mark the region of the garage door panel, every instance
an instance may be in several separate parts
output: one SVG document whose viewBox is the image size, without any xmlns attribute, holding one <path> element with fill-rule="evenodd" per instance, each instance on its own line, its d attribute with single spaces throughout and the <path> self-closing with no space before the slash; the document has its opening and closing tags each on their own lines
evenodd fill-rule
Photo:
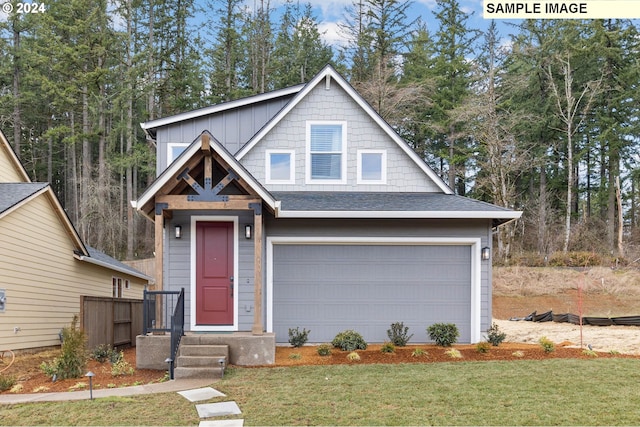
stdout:
<svg viewBox="0 0 640 427">
<path fill-rule="evenodd" d="M 470 337 L 471 251 L 470 246 L 432 245 L 428 246 L 371 245 L 275 245 L 273 253 L 273 325 L 277 342 L 288 342 L 288 328 L 306 328 L 310 330 L 309 342 L 330 342 L 337 333 L 346 329 L 354 329 L 361 333 L 369 343 L 388 340 L 386 332 L 393 322 L 403 322 L 414 335 L 413 342 L 429 341 L 425 331 L 428 325 L 438 322 L 456 323 L 461 333 L 461 341 L 469 341 Z"/>
</svg>

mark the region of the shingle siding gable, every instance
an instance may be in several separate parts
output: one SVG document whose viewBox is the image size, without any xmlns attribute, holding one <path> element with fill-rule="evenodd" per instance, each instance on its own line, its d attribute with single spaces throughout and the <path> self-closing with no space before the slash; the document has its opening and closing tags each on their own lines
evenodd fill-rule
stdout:
<svg viewBox="0 0 640 427">
<path fill-rule="evenodd" d="M 330 90 L 326 90 L 324 84 L 319 84 L 303 99 L 257 144 L 241 160 L 242 165 L 270 191 L 320 191 L 441 192 L 438 187 L 407 155 L 338 84 L 332 83 Z M 345 184 L 322 184 L 306 183 L 306 145 L 307 121 L 345 121 L 347 130 L 347 178 Z M 357 163 L 359 150 L 386 150 L 387 184 L 357 184 Z M 266 184 L 266 150 L 295 150 L 295 184 Z"/>
</svg>

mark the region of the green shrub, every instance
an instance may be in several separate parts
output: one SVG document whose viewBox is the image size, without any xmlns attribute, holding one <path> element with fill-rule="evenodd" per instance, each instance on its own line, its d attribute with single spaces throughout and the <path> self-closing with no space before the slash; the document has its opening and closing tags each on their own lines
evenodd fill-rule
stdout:
<svg viewBox="0 0 640 427">
<path fill-rule="evenodd" d="M 360 349 L 365 350 L 368 345 L 367 343 L 359 333 L 353 330 L 345 330 L 345 331 L 338 333 L 333 340 L 331 344 L 336 348 L 339 348 L 344 351 L 352 351 Z"/>
<path fill-rule="evenodd" d="M 288 332 L 289 336 L 289 342 L 293 347 L 298 348 L 303 346 L 308 341 L 308 337 L 310 330 L 303 329 L 303 331 L 299 331 L 298 327 L 294 328 L 296 329 L 289 328 Z"/>
<path fill-rule="evenodd" d="M 476 351 L 479 353 L 485 354 L 489 352 L 490 350 L 491 345 L 489 342 L 483 341 L 485 342 L 480 342 L 476 344 Z"/>
<path fill-rule="evenodd" d="M 293 353 L 289 354 L 288 358 L 292 360 L 298 360 L 302 359 L 302 355 L 299 353 Z"/>
<path fill-rule="evenodd" d="M 54 376 L 58 379 L 79 378 L 84 374 L 87 358 L 86 337 L 83 331 L 78 328 L 78 316 L 74 315 L 70 326 L 63 328 L 62 333 L 62 338 L 61 355 L 50 363 L 44 362 L 40 366 L 44 373 L 53 378 Z"/>
<path fill-rule="evenodd" d="M 381 352 L 384 353 L 395 353 L 395 345 L 391 342 L 385 342 L 381 347 Z"/>
<path fill-rule="evenodd" d="M 15 378 L 7 376 L 0 374 L 0 392 L 5 391 L 10 389 L 14 386 L 16 382 Z"/>
<path fill-rule="evenodd" d="M 112 363 L 117 362 L 118 358 L 120 357 L 118 352 L 112 348 L 110 344 L 101 344 L 94 349 L 91 354 L 91 358 L 101 363 L 108 361 Z"/>
<path fill-rule="evenodd" d="M 457 326 L 451 323 L 435 323 L 427 328 L 427 332 L 431 339 L 439 346 L 448 347 L 457 342 L 459 336 L 459 332 Z"/>
<path fill-rule="evenodd" d="M 506 333 L 499 331 L 499 327 L 496 323 L 492 323 L 491 327 L 487 331 L 486 340 L 494 346 L 499 346 L 506 338 Z"/>
<path fill-rule="evenodd" d="M 408 335 L 409 326 L 404 326 L 403 322 L 398 322 L 390 324 L 391 328 L 387 330 L 387 334 L 391 342 L 395 345 L 399 347 L 406 346 L 409 341 L 414 334 Z"/>
<path fill-rule="evenodd" d="M 112 363 L 111 372 L 111 376 L 133 375 L 135 373 L 135 369 L 125 360 L 123 352 L 119 352 L 120 356 L 118 358 L 117 362 Z"/>
<path fill-rule="evenodd" d="M 546 337 L 542 337 L 541 339 L 540 337 L 539 343 L 543 349 L 545 353 L 550 353 L 554 351 L 555 351 L 555 344 L 550 340 Z"/>
<path fill-rule="evenodd" d="M 318 355 L 323 356 L 329 356 L 331 353 L 331 349 L 330 345 L 326 344 L 322 344 L 318 346 L 317 351 Z"/>
</svg>

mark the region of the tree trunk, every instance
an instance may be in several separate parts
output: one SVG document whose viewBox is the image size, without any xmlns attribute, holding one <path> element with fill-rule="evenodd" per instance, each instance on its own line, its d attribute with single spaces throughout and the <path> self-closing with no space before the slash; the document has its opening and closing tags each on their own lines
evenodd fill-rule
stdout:
<svg viewBox="0 0 640 427">
<path fill-rule="evenodd" d="M 14 50 L 13 59 L 13 99 L 14 103 L 13 107 L 14 147 L 17 156 L 20 158 L 21 154 L 21 136 L 22 128 L 21 107 L 20 84 L 20 40 L 21 42 L 20 32 L 16 28 L 16 23 L 14 20 L 13 25 L 13 46 Z"/>
</svg>

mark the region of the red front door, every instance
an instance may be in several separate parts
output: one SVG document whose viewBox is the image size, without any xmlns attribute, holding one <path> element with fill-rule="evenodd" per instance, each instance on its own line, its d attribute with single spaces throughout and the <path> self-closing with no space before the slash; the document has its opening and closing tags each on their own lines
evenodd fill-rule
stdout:
<svg viewBox="0 0 640 427">
<path fill-rule="evenodd" d="M 234 325 L 234 262 L 233 258 L 234 226 L 232 222 L 196 222 L 196 325 Z"/>
</svg>

